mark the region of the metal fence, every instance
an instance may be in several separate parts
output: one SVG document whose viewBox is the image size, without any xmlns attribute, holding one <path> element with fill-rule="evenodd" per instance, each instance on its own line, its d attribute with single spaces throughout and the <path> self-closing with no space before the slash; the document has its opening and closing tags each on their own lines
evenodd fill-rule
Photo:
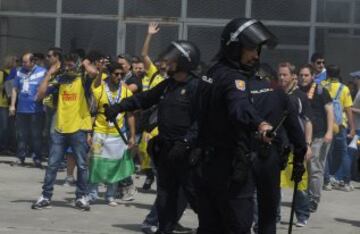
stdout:
<svg viewBox="0 0 360 234">
<path fill-rule="evenodd" d="M 275 51 L 264 50 L 263 59 L 273 65 L 281 61 L 289 60 L 297 64 L 306 63 L 314 51 L 324 52 L 328 63 L 335 63 L 340 65 L 345 76 L 351 71 L 360 69 L 360 65 L 357 58 L 360 52 L 360 0 L 198 0 L 0 0 L 0 59 L 9 54 L 20 54 L 25 51 L 45 52 L 50 46 L 60 46 L 67 51 L 76 48 L 82 48 L 86 50 L 97 49 L 112 56 L 125 52 L 136 55 L 140 53 L 148 21 L 159 21 L 161 25 L 161 32 L 153 38 L 150 54 L 154 57 L 172 40 L 181 39 L 187 39 L 195 42 L 200 48 L 202 52 L 202 60 L 207 64 L 218 50 L 221 27 L 233 17 L 253 17 L 263 20 L 279 38 L 280 44 Z"/>
</svg>

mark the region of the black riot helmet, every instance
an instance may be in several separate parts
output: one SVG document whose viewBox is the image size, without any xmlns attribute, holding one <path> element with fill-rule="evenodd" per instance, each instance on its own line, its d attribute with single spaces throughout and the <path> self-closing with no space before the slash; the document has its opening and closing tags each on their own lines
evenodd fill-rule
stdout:
<svg viewBox="0 0 360 234">
<path fill-rule="evenodd" d="M 200 52 L 196 45 L 194 43 L 187 41 L 181 40 L 177 40 L 179 41 L 173 41 L 165 51 L 160 55 L 160 59 L 169 62 L 176 62 L 177 66 L 177 71 L 189 72 L 190 71 L 194 70 L 198 67 L 200 60 Z"/>
<path fill-rule="evenodd" d="M 256 49 L 260 52 L 262 46 L 266 46 L 270 49 L 274 48 L 277 44 L 277 38 L 259 21 L 255 19 L 247 18 L 235 18 L 228 23 L 225 27 L 221 35 L 221 56 L 224 57 L 231 62 L 237 64 L 240 62 L 242 50 L 243 48 Z"/>
</svg>

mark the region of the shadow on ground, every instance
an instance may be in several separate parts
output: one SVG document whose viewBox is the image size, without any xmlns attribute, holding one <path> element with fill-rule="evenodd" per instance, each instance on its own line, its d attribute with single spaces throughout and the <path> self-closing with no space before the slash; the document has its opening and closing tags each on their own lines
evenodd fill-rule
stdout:
<svg viewBox="0 0 360 234">
<path fill-rule="evenodd" d="M 358 227 L 360 227 L 360 220 L 352 220 L 340 218 L 335 218 L 334 220 L 338 222 L 350 224 L 353 226 Z"/>
<path fill-rule="evenodd" d="M 152 206 L 152 204 L 137 203 L 133 202 L 127 202 L 125 203 L 126 202 L 122 203 L 121 204 L 127 207 L 133 206 L 140 209 L 150 210 Z"/>
<path fill-rule="evenodd" d="M 123 229 L 131 231 L 141 232 L 141 225 L 139 224 L 115 224 L 111 226 L 114 227 Z"/>
<path fill-rule="evenodd" d="M 154 189 L 144 190 L 143 188 L 139 187 L 137 187 L 137 189 L 140 193 L 149 194 L 156 194 L 156 190 Z"/>
</svg>

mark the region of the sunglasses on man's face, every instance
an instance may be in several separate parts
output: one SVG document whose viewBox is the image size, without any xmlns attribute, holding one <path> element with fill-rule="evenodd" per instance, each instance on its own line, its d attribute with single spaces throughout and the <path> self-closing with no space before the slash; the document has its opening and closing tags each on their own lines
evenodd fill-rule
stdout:
<svg viewBox="0 0 360 234">
<path fill-rule="evenodd" d="M 316 63 L 317 65 L 324 64 L 325 64 L 325 61 L 317 61 Z"/>
<path fill-rule="evenodd" d="M 112 74 L 114 74 L 114 76 L 123 76 L 123 73 L 117 72 Z"/>
</svg>

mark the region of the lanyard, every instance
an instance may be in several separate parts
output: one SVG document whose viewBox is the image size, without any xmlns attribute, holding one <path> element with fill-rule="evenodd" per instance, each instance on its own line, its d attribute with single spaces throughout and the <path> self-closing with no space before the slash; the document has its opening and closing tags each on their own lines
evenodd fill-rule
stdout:
<svg viewBox="0 0 360 234">
<path fill-rule="evenodd" d="M 296 90 L 297 90 L 298 87 L 296 83 L 294 81 L 294 83 L 287 93 L 288 93 L 288 95 L 294 94 L 292 93 Z"/>
<path fill-rule="evenodd" d="M 30 78 L 34 73 L 36 69 L 36 66 L 34 66 L 31 71 L 27 74 L 26 75 L 24 78 L 24 81 L 30 80 Z"/>
<path fill-rule="evenodd" d="M 310 88 L 307 94 L 308 98 L 311 100 L 312 100 L 315 92 L 316 87 L 316 83 L 314 82 Z"/>
<path fill-rule="evenodd" d="M 36 69 L 36 65 L 30 72 L 31 73 L 27 74 L 26 75 L 23 79 L 23 84 L 21 92 L 22 93 L 26 94 L 29 93 L 30 85 L 30 77 L 32 76 Z"/>
<path fill-rule="evenodd" d="M 113 105 L 120 102 L 121 98 L 121 84 L 120 82 L 119 87 L 117 91 L 117 96 L 116 94 L 115 100 L 113 99 L 112 92 L 111 92 L 109 87 L 107 83 L 105 83 L 105 91 L 107 95 L 108 100 L 110 105 Z"/>
</svg>

